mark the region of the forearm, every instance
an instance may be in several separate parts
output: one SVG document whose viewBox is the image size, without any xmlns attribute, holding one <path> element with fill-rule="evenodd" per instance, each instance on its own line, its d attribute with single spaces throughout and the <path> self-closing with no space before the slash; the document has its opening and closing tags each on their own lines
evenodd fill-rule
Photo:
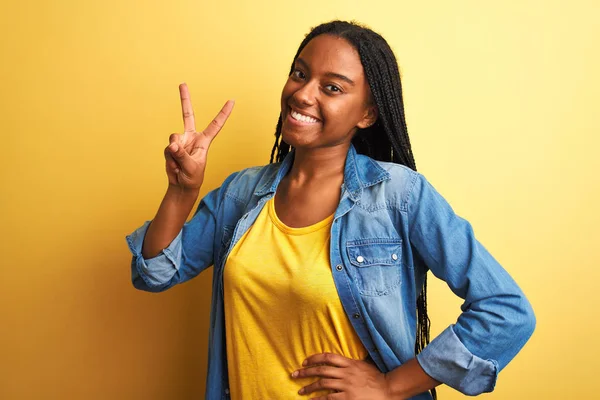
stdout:
<svg viewBox="0 0 600 400">
<path fill-rule="evenodd" d="M 429 390 L 441 384 L 440 382 L 427 375 L 418 362 L 415 357 L 404 364 L 398 367 L 386 374 L 386 378 L 388 383 L 389 395 L 391 399 L 404 400 Z"/>
<path fill-rule="evenodd" d="M 173 241 L 181 230 L 189 215 L 199 195 L 199 189 L 190 190 L 186 190 L 170 184 L 155 217 L 152 221 L 147 231 L 142 248 L 142 254 L 144 258 L 148 259 L 156 256 Z"/>
</svg>

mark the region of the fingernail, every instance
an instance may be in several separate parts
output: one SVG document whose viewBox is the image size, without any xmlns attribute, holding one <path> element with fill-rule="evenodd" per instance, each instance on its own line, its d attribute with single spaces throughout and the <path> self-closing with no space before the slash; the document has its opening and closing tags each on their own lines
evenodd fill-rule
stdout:
<svg viewBox="0 0 600 400">
<path fill-rule="evenodd" d="M 177 144 L 173 143 L 171 147 L 172 151 L 177 152 L 179 148 Z"/>
<path fill-rule="evenodd" d="M 298 374 L 298 371 L 294 371 L 292 374 L 292 378 L 293 376 L 294 378 L 298 376 L 299 372 Z"/>
<path fill-rule="evenodd" d="M 305 361 L 301 364 L 304 366 L 308 365 L 307 364 L 307 360 L 303 360 Z"/>
<path fill-rule="evenodd" d="M 302 388 L 297 392 L 300 394 L 304 394 L 304 388 Z"/>
</svg>

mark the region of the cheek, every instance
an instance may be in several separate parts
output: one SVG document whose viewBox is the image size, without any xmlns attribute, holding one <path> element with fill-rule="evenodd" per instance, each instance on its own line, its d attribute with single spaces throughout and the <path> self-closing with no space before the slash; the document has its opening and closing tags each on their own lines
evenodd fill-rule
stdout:
<svg viewBox="0 0 600 400">
<path fill-rule="evenodd" d="M 360 114 L 358 106 L 352 102 L 334 100 L 322 105 L 322 111 L 325 118 L 327 120 L 335 121 L 336 125 L 347 126 L 353 126 L 357 121 L 357 116 Z"/>
<path fill-rule="evenodd" d="M 292 94 L 293 94 L 297 85 L 290 79 L 288 79 L 283 87 L 281 97 L 282 105 L 284 105 Z"/>
</svg>

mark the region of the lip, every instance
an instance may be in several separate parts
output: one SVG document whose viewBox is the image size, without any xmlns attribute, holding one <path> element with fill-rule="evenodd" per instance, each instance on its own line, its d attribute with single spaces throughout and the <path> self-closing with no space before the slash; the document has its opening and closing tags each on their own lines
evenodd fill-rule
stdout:
<svg viewBox="0 0 600 400">
<path fill-rule="evenodd" d="M 315 116 L 311 114 L 300 111 L 290 106 L 288 106 L 287 118 L 286 119 L 290 122 L 296 125 L 302 126 L 313 125 L 320 123 L 321 123 L 321 120 Z M 307 122 L 301 121 L 294 119 L 291 115 L 291 111 L 294 111 L 303 115 L 313 118 L 317 120 L 316 122 Z"/>
</svg>

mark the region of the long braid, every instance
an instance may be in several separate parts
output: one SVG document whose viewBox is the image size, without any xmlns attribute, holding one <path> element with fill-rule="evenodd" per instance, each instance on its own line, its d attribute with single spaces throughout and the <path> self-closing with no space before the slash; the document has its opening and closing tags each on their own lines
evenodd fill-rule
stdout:
<svg viewBox="0 0 600 400">
<path fill-rule="evenodd" d="M 274 159 L 275 155 L 276 157 L 276 161 L 279 162 L 281 161 L 280 156 L 280 142 L 279 140 L 281 136 L 281 132 L 282 122 L 281 116 L 280 116 L 277 123 L 275 137 L 275 142 L 272 149 L 270 157 L 270 163 L 273 163 Z"/>
<path fill-rule="evenodd" d="M 378 114 L 377 121 L 370 127 L 358 130 L 352 141 L 358 153 L 363 154 L 380 161 L 393 162 L 404 165 L 416 171 L 416 166 L 407 129 L 404 110 L 401 80 L 395 55 L 383 37 L 371 30 L 355 22 L 333 21 L 315 27 L 304 39 L 295 56 L 289 74 L 293 72 L 295 61 L 303 49 L 313 38 L 322 34 L 329 34 L 343 38 L 353 45 L 359 54 Z M 427 275 L 425 275 L 423 285 L 416 301 L 417 309 L 417 325 L 415 345 L 415 355 L 421 352 L 430 341 L 430 320 L 427 313 Z M 276 128 L 275 141 L 271 153 L 270 162 L 281 162 L 292 148 L 281 137 L 282 120 L 280 115 Z M 431 392 L 433 399 L 438 399 L 435 387 Z"/>
</svg>

